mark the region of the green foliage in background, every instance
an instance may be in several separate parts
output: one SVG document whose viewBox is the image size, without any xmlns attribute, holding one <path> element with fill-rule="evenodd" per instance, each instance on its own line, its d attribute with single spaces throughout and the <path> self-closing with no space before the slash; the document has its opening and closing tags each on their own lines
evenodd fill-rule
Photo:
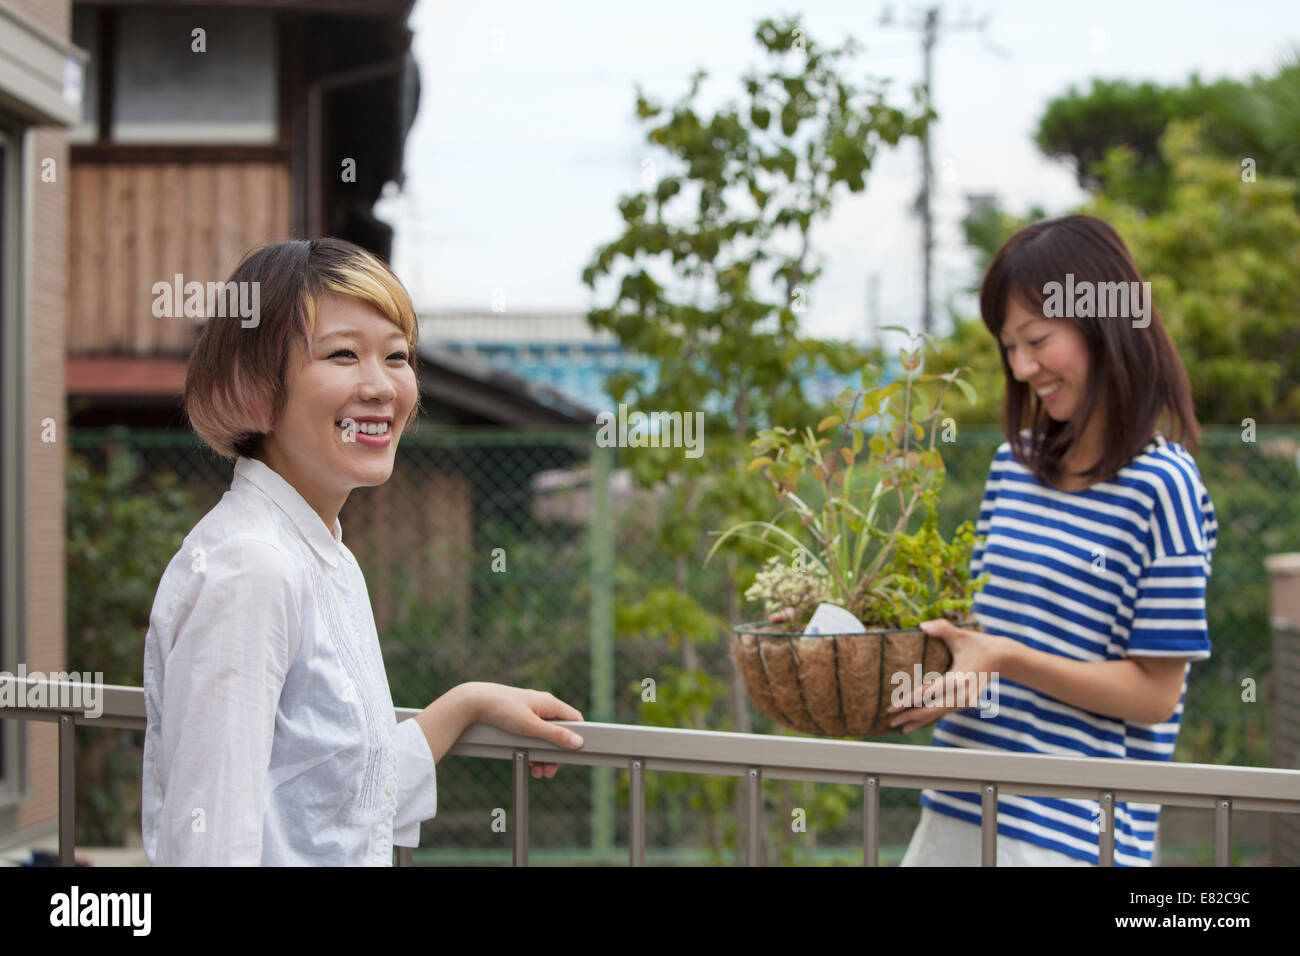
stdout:
<svg viewBox="0 0 1300 956">
<path fill-rule="evenodd" d="M 1124 196 L 1136 172 L 1134 154 L 1121 148 L 1111 152 L 1101 167 L 1105 188 L 1083 210 L 1109 221 L 1126 240 L 1145 279 L 1151 282 L 1154 300 L 1191 376 L 1199 421 L 1239 425 L 1247 417 L 1258 423 L 1292 424 L 1300 421 L 1300 294 L 1300 214 L 1296 207 L 1297 181 L 1272 175 L 1245 182 L 1238 164 L 1206 153 L 1201 123 L 1171 123 L 1160 144 L 1174 181 L 1165 208 L 1159 215 L 1146 215 L 1114 196 Z"/>
<path fill-rule="evenodd" d="M 66 464 L 66 594 L 67 670 L 90 674 L 102 673 L 105 683 L 139 687 L 142 683 L 142 652 L 154 596 L 162 573 L 201 514 L 192 492 L 183 487 L 173 472 L 145 473 L 138 456 L 123 444 L 108 456 L 107 467 L 101 472 L 80 456 L 69 454 Z M 88 845 L 122 845 L 126 833 L 139 828 L 143 732 L 77 727 L 77 776 L 76 842 Z"/>
<path fill-rule="evenodd" d="M 583 709 L 589 688 L 590 563 L 586 530 L 565 524 L 529 523 L 525 529 L 500 519 L 476 522 L 472 542 L 465 550 L 442 548 L 437 560 L 468 570 L 467 588 L 460 601 L 404 571 L 398 563 L 385 569 L 363 568 L 371 588 L 386 587 L 409 612 L 382 630 L 380 642 L 394 705 L 421 708 L 462 682 L 478 680 L 544 690 Z M 426 824 L 422 846 L 485 848 L 502 846 L 507 838 L 489 827 L 490 809 L 502 805 L 511 788 L 511 766 L 505 761 L 446 758 L 438 764 L 439 816 Z M 566 767 L 553 779 L 542 784 L 550 801 L 563 803 L 563 814 L 551 814 L 543 823 L 535 809 L 531 846 L 578 845 L 587 838 L 587 791 L 579 767 Z M 494 571 L 492 550 L 499 550 L 504 560 Z M 619 716 L 623 722 L 632 719 L 630 710 Z"/>
<path fill-rule="evenodd" d="M 1205 434 L 1198 465 L 1219 519 L 1218 541 L 1206 597 L 1212 658 L 1192 665 L 1185 712 L 1174 758 L 1196 762 L 1258 766 L 1269 766 L 1269 739 L 1274 702 L 1287 693 L 1272 677 L 1272 633 L 1270 620 L 1268 577 L 1264 562 L 1267 555 L 1300 551 L 1300 429 L 1263 430 L 1254 437 L 1241 428 L 1212 429 Z M 1246 693 L 1245 680 L 1254 683 L 1253 701 Z"/>
<path fill-rule="evenodd" d="M 813 226 L 828 216 L 837 197 L 862 191 L 879 150 L 919 135 L 930 116 L 923 109 L 911 115 L 888 104 L 883 86 L 855 84 L 848 76 L 857 50 L 852 41 L 833 49 L 813 41 L 798 19 L 759 22 L 755 35 L 766 65 L 744 76 L 744 102 L 728 102 L 709 116 L 696 107 L 704 72 L 695 74 L 688 93 L 669 109 L 638 93 L 636 115 L 648 125 L 652 186 L 619 202 L 623 234 L 598 248 L 582 277 L 608 304 L 588 313 L 592 327 L 613 332 L 627 351 L 654 358 L 659 374 L 652 385 L 635 373 L 614 374 L 607 385 L 614 399 L 640 408 L 704 412 L 707 439 L 702 457 L 686 459 L 678 448 L 626 451 L 622 460 L 643 487 L 661 487 L 660 521 L 650 534 L 675 567 L 668 581 L 653 573 L 622 580 L 616 597 L 621 623 L 636 635 L 668 637 L 681 651 L 683 670 L 730 674 L 728 696 L 718 684 L 699 681 L 679 698 L 662 695 L 649 718 L 672 725 L 750 730 L 750 714 L 739 675 L 720 651 L 739 615 L 738 592 L 757 564 L 752 546 L 740 552 L 751 560 L 743 573 L 730 552 L 721 593 L 693 586 L 707 530 L 756 518 L 766 508 L 761 481 L 744 470 L 744 447 L 756 427 L 815 417 L 801 385 L 820 363 L 840 373 L 858 369 L 869 357 L 854 345 L 801 338 L 798 320 L 820 271 L 811 246 Z M 724 780 L 720 789 L 700 791 L 713 815 L 737 812 L 733 780 Z M 652 776 L 648 800 L 666 785 Z"/>
<path fill-rule="evenodd" d="M 1300 255 L 1300 63 L 1290 63 L 1275 76 L 1246 85 L 1230 83 L 1165 88 L 1098 82 L 1090 98 L 1072 94 L 1051 103 L 1040 127 L 1039 142 L 1048 155 L 1072 156 L 1087 167 L 1080 181 L 1093 192 L 1088 202 L 1073 211 L 1096 215 L 1113 225 L 1129 246 L 1191 378 L 1197 417 L 1202 424 L 1294 424 L 1300 421 Z M 981 400 L 970 415 L 971 423 L 1000 423 L 1004 376 L 997 346 L 980 319 L 954 315 L 952 335 L 938 345 L 939 360 L 969 364 Z M 1048 215 L 1040 208 L 1019 217 L 993 206 L 973 214 L 965 223 L 967 241 L 975 251 L 980 278 L 995 250 L 1021 226 Z M 1253 177 L 1241 165 L 1243 156 L 1256 160 Z M 1158 202 L 1149 194 L 1158 180 Z"/>
<path fill-rule="evenodd" d="M 1253 160 L 1259 178 L 1300 179 L 1300 52 L 1291 52 L 1274 76 L 1256 77 L 1246 83 L 1225 79 L 1206 85 L 1194 74 L 1186 84 L 1165 86 L 1149 82 L 1094 79 L 1087 93 L 1072 89 L 1048 104 L 1035 135 L 1036 142 L 1045 155 L 1071 162 L 1080 186 L 1093 193 L 1103 190 L 1104 162 L 1111 150 L 1121 147 L 1132 154 L 1132 170 L 1116 197 L 1147 213 L 1160 212 L 1169 202 L 1178 177 L 1159 143 L 1170 125 L 1178 121 L 1203 120 L 1206 128 L 1205 146 L 1209 153 L 1241 166 L 1243 159 Z"/>
</svg>

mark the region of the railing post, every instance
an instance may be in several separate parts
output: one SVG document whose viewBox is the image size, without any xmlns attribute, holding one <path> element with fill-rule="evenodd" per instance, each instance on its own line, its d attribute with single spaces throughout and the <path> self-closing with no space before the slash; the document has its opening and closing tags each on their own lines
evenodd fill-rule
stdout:
<svg viewBox="0 0 1300 956">
<path fill-rule="evenodd" d="M 615 450 L 597 445 L 591 446 L 591 559 L 589 576 L 591 592 L 589 626 L 591 708 L 585 719 L 606 722 L 615 721 L 615 691 L 614 604 L 615 524 L 611 503 L 611 482 Z M 598 858 L 615 849 L 615 767 L 598 766 L 591 769 L 591 808 L 590 812 L 591 848 Z"/>
<path fill-rule="evenodd" d="M 879 867 L 879 795 L 878 776 L 867 775 L 864 780 L 863 838 L 864 844 L 864 866 Z"/>
<path fill-rule="evenodd" d="M 1222 867 L 1231 866 L 1231 842 L 1230 838 L 1231 820 L 1231 800 L 1227 798 L 1220 798 L 1216 803 L 1215 838 L 1215 867 Z"/>
<path fill-rule="evenodd" d="M 1099 856 L 1098 865 L 1105 867 L 1114 867 L 1114 793 L 1107 791 L 1102 791 L 1099 796 Z"/>
<path fill-rule="evenodd" d="M 631 867 L 645 866 L 645 768 L 643 759 L 636 758 L 630 762 L 629 792 L 629 860 Z"/>
<path fill-rule="evenodd" d="M 997 851 L 997 788 L 995 784 L 984 784 L 982 798 L 981 843 L 981 866 L 996 867 Z"/>
<path fill-rule="evenodd" d="M 747 866 L 761 866 L 761 768 L 749 767 L 746 772 L 747 786 Z"/>
<path fill-rule="evenodd" d="M 60 867 L 75 867 L 75 723 L 71 714 L 64 713 L 59 717 L 59 775 L 58 780 L 59 792 L 58 801 L 59 851 Z"/>
<path fill-rule="evenodd" d="M 513 845 L 513 866 L 526 867 L 528 863 L 528 751 L 515 751 L 513 757 L 513 802 L 514 822 Z"/>
</svg>

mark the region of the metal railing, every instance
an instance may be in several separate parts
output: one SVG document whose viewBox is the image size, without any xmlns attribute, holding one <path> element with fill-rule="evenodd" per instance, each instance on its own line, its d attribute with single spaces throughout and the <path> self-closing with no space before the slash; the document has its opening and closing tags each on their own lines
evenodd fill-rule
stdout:
<svg viewBox="0 0 1300 956">
<path fill-rule="evenodd" d="M 427 704 L 429 690 L 477 680 L 545 689 L 562 700 L 580 702 L 588 720 L 620 724 L 721 727 L 733 706 L 724 682 L 706 694 L 699 724 L 680 694 L 642 700 L 643 681 L 681 668 L 683 653 L 658 615 L 615 613 L 623 600 L 633 607 L 662 589 L 678 592 L 678 558 L 651 532 L 672 520 L 659 496 L 624 482 L 639 450 L 600 447 L 589 430 L 446 429 L 423 426 L 402 440 L 392 478 L 381 487 L 355 489 L 342 514 L 345 541 L 364 571 L 394 703 Z M 67 660 L 133 685 L 140 681 L 140 641 L 155 594 L 139 580 L 143 568 L 161 575 L 182 539 L 231 485 L 231 466 L 183 430 L 75 430 L 67 477 L 68 511 Z M 1218 514 L 1220 533 L 1205 601 L 1214 656 L 1191 667 L 1179 754 L 1202 763 L 1300 768 L 1290 759 L 1269 759 L 1264 729 L 1277 733 L 1299 709 L 1260 688 L 1259 704 L 1243 705 L 1237 685 L 1243 675 L 1266 679 L 1270 646 L 1268 582 L 1260 571 L 1266 554 L 1300 543 L 1300 470 L 1282 447 L 1300 438 L 1300 429 L 1263 428 L 1258 443 L 1243 442 L 1241 430 L 1207 425 L 1198 461 Z M 626 845 L 625 775 L 601 767 L 548 780 L 544 805 L 535 803 L 530 827 L 535 858 L 621 862 Z M 480 824 L 503 802 L 509 776 L 499 761 L 449 761 L 442 779 L 457 799 L 437 825 L 437 849 L 416 850 L 415 858 L 464 863 L 500 857 L 500 834 Z M 714 788 L 720 778 L 652 776 L 648 779 L 647 838 L 656 863 L 655 847 L 690 847 L 712 860 L 738 810 Z M 945 475 L 938 526 L 944 534 L 976 515 L 1000 430 L 970 425 L 944 451 Z M 761 615 L 756 611 L 726 613 L 740 592 L 724 561 L 703 565 L 708 543 L 704 534 L 686 561 L 688 585 L 682 599 L 732 623 Z M 855 806 L 846 826 L 839 796 L 814 839 L 796 841 L 782 830 L 787 856 L 855 850 L 860 838 Z M 906 841 L 918 804 L 916 791 L 890 789 L 881 796 L 883 858 Z M 690 670 L 701 688 L 732 673 L 729 634 L 700 632 Z M 81 840 L 105 843 L 140 820 L 118 806 L 102 805 L 80 822 Z M 733 520 L 727 509 L 695 515 L 701 528 L 723 528 Z M 1184 841 L 1177 822 L 1161 826 L 1161 855 Z M 11 672 L 23 657 L 17 644 L 9 649 Z M 922 743 L 920 736 L 893 735 L 890 742 Z M 755 712 L 753 729 L 764 732 L 771 724 Z M 1272 815 L 1291 832 L 1292 815 Z M 395 525 L 387 521 L 394 513 L 413 517 Z M 1249 836 L 1238 823 L 1237 850 Z"/>
<path fill-rule="evenodd" d="M 1097 800 L 1102 810 L 1099 826 L 1099 863 L 1111 867 L 1114 857 L 1113 807 L 1119 800 L 1215 810 L 1215 866 L 1231 866 L 1231 823 L 1233 810 L 1300 813 L 1300 771 L 1102 758 L 1064 757 L 897 744 L 559 721 L 582 735 L 585 746 L 575 751 L 478 723 L 465 730 L 448 754 L 513 762 L 513 864 L 528 865 L 528 761 L 621 768 L 629 771 L 629 862 L 633 866 L 645 865 L 645 782 L 648 771 L 739 776 L 746 780 L 746 865 L 761 866 L 762 780 L 770 779 L 858 785 L 863 788 L 863 860 L 866 867 L 879 865 L 879 797 L 883 787 L 977 790 L 981 796 L 981 866 L 996 866 L 998 795 L 1018 795 Z M 67 702 L 87 699 L 83 683 L 0 677 L 0 702 L 0 718 L 53 721 L 59 724 L 59 857 L 61 866 L 74 866 L 74 728 L 78 723 L 144 731 L 146 724 L 143 689 L 114 685 L 94 687 L 101 713 L 93 718 Z M 396 865 L 411 865 L 411 848 L 396 848 Z M 395 708 L 398 721 L 414 716 L 418 709 Z"/>
</svg>

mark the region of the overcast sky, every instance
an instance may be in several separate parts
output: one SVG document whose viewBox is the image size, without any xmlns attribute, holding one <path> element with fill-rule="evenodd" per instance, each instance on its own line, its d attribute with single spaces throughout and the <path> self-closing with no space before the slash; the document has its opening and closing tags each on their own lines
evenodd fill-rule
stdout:
<svg viewBox="0 0 1300 956">
<path fill-rule="evenodd" d="M 395 227 L 394 265 L 422 310 L 490 310 L 494 295 L 507 311 L 583 311 L 596 304 L 579 276 L 597 246 L 619 235 L 618 197 L 641 189 L 642 162 L 653 155 L 633 114 L 636 84 L 660 102 L 671 103 L 684 93 L 695 68 L 708 70 L 707 105 L 741 98 L 740 76 L 760 62 L 752 31 L 760 18 L 799 11 L 813 40 L 835 46 L 850 33 L 864 46 L 857 74 L 888 77 L 898 105 L 910 105 L 909 89 L 921 79 L 920 5 L 831 0 L 785 5 L 729 0 L 664 0 L 652 3 L 552 1 L 548 3 L 418 0 L 410 19 L 422 86 L 419 112 L 405 149 L 406 186 L 400 195 L 380 201 L 376 212 Z M 1068 166 L 1041 158 L 1030 138 L 1048 100 L 1095 77 L 1178 82 L 1198 71 L 1203 80 L 1271 73 L 1300 39 L 1300 3 L 1206 0 L 1109 0 L 1071 4 L 1012 1 L 943 5 L 943 22 L 954 25 L 989 15 L 985 30 L 941 30 L 932 68 L 938 123 L 933 135 L 937 253 L 934 285 L 937 305 L 975 279 L 958 227 L 970 193 L 994 193 L 1014 212 L 1036 204 L 1063 212 L 1083 199 Z M 803 326 L 810 335 L 862 338 L 868 326 L 868 287 L 875 277 L 880 322 L 920 326 L 920 223 L 911 211 L 920 185 L 920 151 L 910 146 L 880 155 L 863 194 L 845 197 L 812 238 L 826 269 L 809 298 Z M 893 8 L 892 26 L 878 24 L 885 7 Z"/>
</svg>

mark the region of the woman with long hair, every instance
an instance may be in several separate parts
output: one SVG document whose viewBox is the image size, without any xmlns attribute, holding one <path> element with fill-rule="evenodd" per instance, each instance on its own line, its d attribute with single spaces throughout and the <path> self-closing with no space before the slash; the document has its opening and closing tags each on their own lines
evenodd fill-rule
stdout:
<svg viewBox="0 0 1300 956">
<path fill-rule="evenodd" d="M 936 721 L 932 745 L 1072 756 L 1169 761 L 1179 732 L 1190 662 L 1210 657 L 1204 596 L 1217 536 L 1216 514 L 1193 458 L 1200 444 L 1189 379 L 1130 253 L 1114 229 L 1096 217 L 1075 215 L 1028 225 L 1010 238 L 990 262 L 979 293 L 983 321 L 1000 346 L 1005 381 L 1004 441 L 992 461 L 979 511 L 971 573 L 991 575 L 973 606 L 983 631 L 960 629 L 945 621 L 924 622 L 924 630 L 945 640 L 954 657 L 945 685 L 962 675 L 989 674 L 997 708 L 919 707 L 928 688 L 918 689 L 911 705 L 894 708 L 893 724 L 906 732 Z M 1150 866 L 1160 806 L 1118 801 L 1109 815 L 1093 800 L 1007 795 L 997 798 L 998 864 L 1010 865 L 1097 865 L 1100 829 L 1113 829 L 1116 866 Z M 922 817 L 901 865 L 976 865 L 980 862 L 980 794 L 929 789 L 922 791 Z"/>
<path fill-rule="evenodd" d="M 481 682 L 459 684 L 412 717 L 397 724 L 364 577 L 344 541 L 338 515 L 353 488 L 381 485 L 390 477 L 400 436 L 417 418 L 416 317 L 408 295 L 392 271 L 372 254 L 340 239 L 285 241 L 251 252 L 236 269 L 227 288 L 257 290 L 253 320 L 210 318 L 198 337 L 187 371 L 183 403 L 194 430 L 216 453 L 236 461 L 231 488 L 189 534 L 161 577 L 151 614 L 143 661 L 147 724 L 143 768 L 142 830 L 146 855 L 153 865 L 391 865 L 393 846 L 418 846 L 420 822 L 436 813 L 436 765 L 468 725 L 478 721 L 575 749 L 581 737 L 549 719 L 581 721 L 581 713 L 546 693 Z M 557 764 L 536 763 L 532 775 L 553 777 Z"/>
</svg>

